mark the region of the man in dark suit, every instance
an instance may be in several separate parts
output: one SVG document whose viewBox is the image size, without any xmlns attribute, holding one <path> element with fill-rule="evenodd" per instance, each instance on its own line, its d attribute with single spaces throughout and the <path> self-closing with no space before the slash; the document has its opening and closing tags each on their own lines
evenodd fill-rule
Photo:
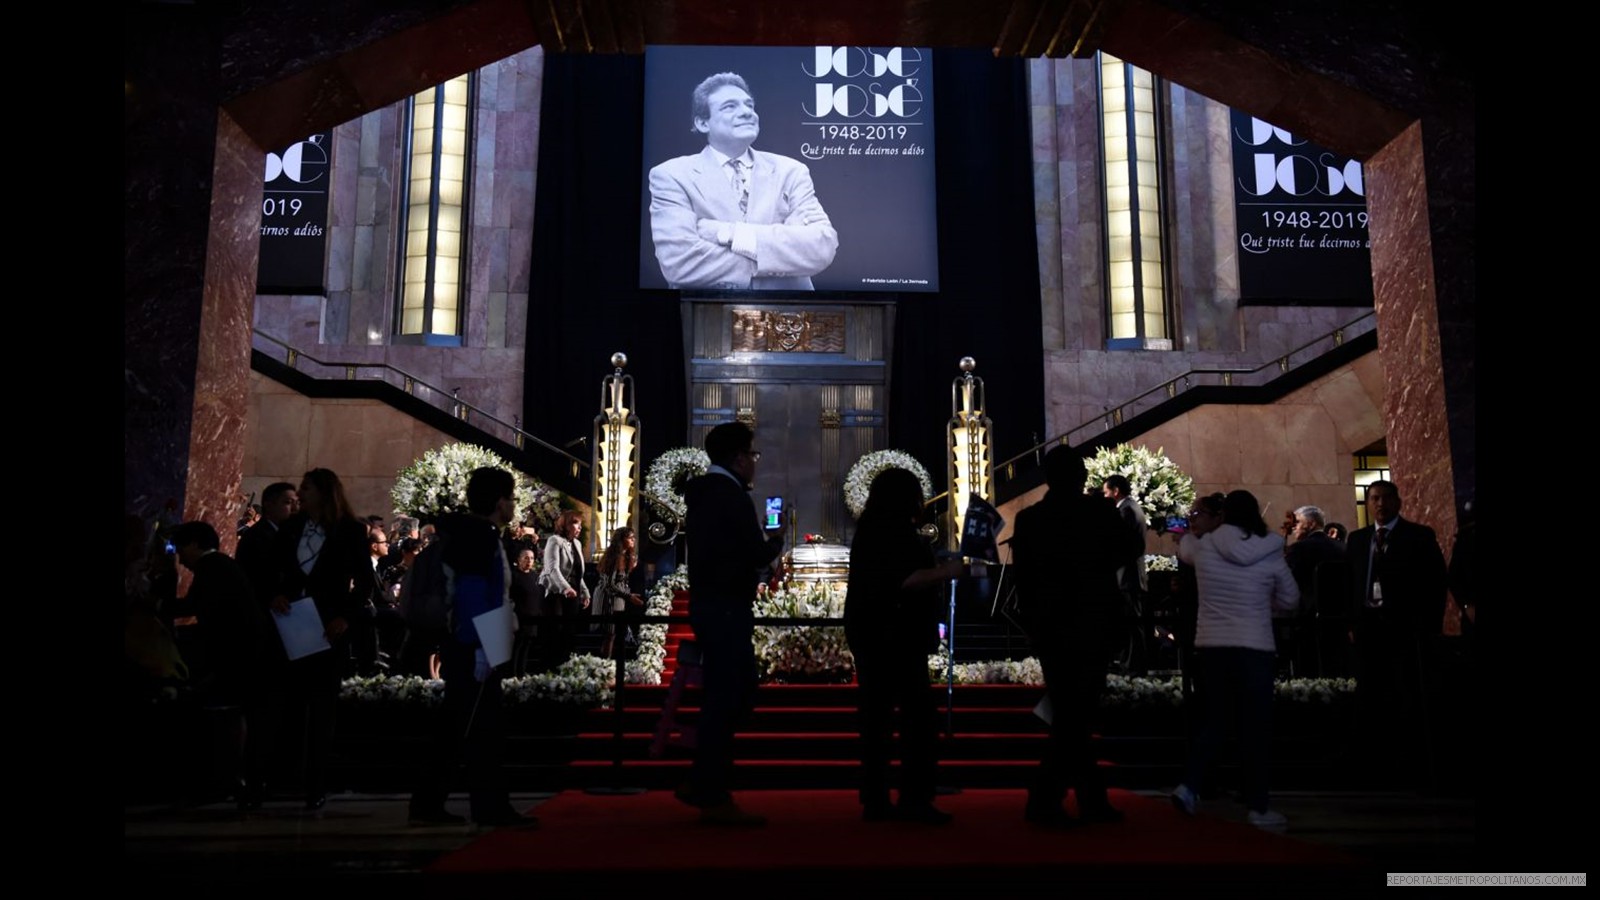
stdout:
<svg viewBox="0 0 1600 900">
<path fill-rule="evenodd" d="M 1125 527 L 1137 536 L 1142 548 L 1148 528 L 1148 520 L 1139 502 L 1131 496 L 1131 482 L 1122 474 L 1114 474 L 1105 479 L 1102 488 L 1103 495 L 1112 500 Z M 1123 593 L 1131 602 L 1135 602 L 1148 591 L 1148 583 L 1141 552 L 1137 559 L 1123 566 L 1118 572 L 1118 580 Z"/>
<path fill-rule="evenodd" d="M 1365 760 L 1381 773 L 1390 772 L 1417 783 L 1426 772 L 1429 723 L 1426 696 L 1430 663 L 1441 631 L 1446 602 L 1446 565 L 1433 529 L 1401 518 L 1402 500 L 1394 483 L 1380 479 L 1366 486 L 1367 510 L 1375 523 L 1351 533 L 1345 554 L 1352 573 L 1353 639 L 1356 647 L 1358 713 Z"/>
<path fill-rule="evenodd" d="M 651 227 L 657 260 L 670 287 L 708 287 L 762 290 L 813 290 L 811 277 L 832 264 L 839 239 L 815 192 L 809 169 L 796 159 L 751 149 L 761 130 L 747 82 L 735 73 L 718 73 L 703 80 L 692 93 L 693 129 L 707 137 L 707 146 L 700 153 L 667 160 L 649 171 Z"/>
<path fill-rule="evenodd" d="M 271 601 L 275 590 L 275 571 L 272 558 L 272 548 L 277 532 L 299 509 L 298 495 L 295 484 L 288 482 L 279 482 L 268 485 L 262 492 L 262 514 L 260 519 L 240 536 L 236 550 L 236 560 L 250 579 L 258 603 L 264 607 Z"/>
<path fill-rule="evenodd" d="M 732 765 L 732 742 L 735 724 L 753 705 L 758 674 L 753 645 L 754 605 L 763 570 L 778 556 L 782 546 L 782 527 L 764 535 L 749 490 L 760 454 L 753 446 L 753 431 L 742 422 L 719 424 L 706 435 L 704 447 L 712 463 L 707 473 L 686 483 L 688 558 L 693 561 L 689 617 L 702 657 L 703 700 L 690 783 L 678 790 L 678 799 L 702 809 L 702 820 L 710 824 L 746 826 L 765 825 L 765 818 L 742 811 L 734 802 L 728 788 Z"/>
<path fill-rule="evenodd" d="M 1294 523 L 1284 557 L 1300 590 L 1301 602 L 1296 612 L 1281 622 L 1280 655 L 1292 659 L 1292 673 L 1297 676 L 1322 677 L 1331 665 L 1336 672 L 1343 669 L 1338 664 L 1347 629 L 1343 621 L 1348 593 L 1348 571 L 1345 561 L 1345 545 L 1325 534 L 1325 515 L 1319 507 L 1306 505 L 1291 512 Z"/>
<path fill-rule="evenodd" d="M 1052 714 L 1049 740 L 1027 800 L 1025 819 L 1046 827 L 1067 827 L 1078 822 L 1061 807 L 1068 788 L 1076 791 L 1080 819 L 1089 822 L 1115 822 L 1123 816 L 1107 802 L 1105 782 L 1095 762 L 1089 722 L 1103 692 L 1120 603 L 1117 569 L 1137 562 L 1145 549 L 1141 534 L 1126 526 L 1109 500 L 1082 492 L 1087 470 L 1080 454 L 1069 447 L 1054 447 L 1043 460 L 1049 490 L 1044 499 L 1018 513 L 1011 544 L 1022 613 L 1031 644 L 1043 670 Z"/>
</svg>

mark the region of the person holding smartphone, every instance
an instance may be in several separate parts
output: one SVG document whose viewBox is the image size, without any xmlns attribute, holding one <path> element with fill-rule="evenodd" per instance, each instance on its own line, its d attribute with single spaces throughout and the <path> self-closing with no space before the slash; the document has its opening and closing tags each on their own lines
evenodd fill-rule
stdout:
<svg viewBox="0 0 1600 900">
<path fill-rule="evenodd" d="M 731 777 L 735 723 L 754 706 L 758 674 L 753 642 L 755 600 L 763 572 L 782 552 L 781 514 L 778 530 L 765 533 L 749 492 L 761 453 L 753 447 L 754 432 L 740 421 L 719 424 L 708 433 L 703 446 L 712 463 L 705 474 L 690 480 L 685 487 L 688 557 L 694 563 L 689 615 L 702 660 L 703 696 L 695 756 L 688 783 L 677 789 L 676 798 L 701 810 L 701 821 L 710 825 L 755 827 L 765 825 L 765 818 L 739 808 L 728 788 Z"/>
</svg>

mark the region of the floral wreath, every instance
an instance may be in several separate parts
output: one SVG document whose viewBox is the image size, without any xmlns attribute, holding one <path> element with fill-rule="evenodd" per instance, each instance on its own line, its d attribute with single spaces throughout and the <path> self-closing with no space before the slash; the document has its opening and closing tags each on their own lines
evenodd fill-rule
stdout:
<svg viewBox="0 0 1600 900">
<path fill-rule="evenodd" d="M 906 452 L 897 450 L 882 450 L 868 453 L 856 461 L 847 473 L 843 487 L 846 503 L 853 516 L 859 518 L 865 506 L 871 482 L 881 471 L 891 468 L 900 468 L 912 472 L 920 483 L 924 500 L 931 498 L 933 493 L 932 483 L 928 472 L 916 459 Z"/>
<path fill-rule="evenodd" d="M 1132 447 L 1126 443 L 1110 448 L 1100 448 L 1093 457 L 1085 459 L 1087 474 L 1085 488 L 1097 493 L 1105 479 L 1114 474 L 1120 474 L 1127 478 L 1131 487 L 1131 495 L 1141 506 L 1148 519 L 1185 516 L 1196 499 L 1192 479 L 1164 454 L 1164 447 L 1152 452 L 1143 446 Z"/>
<path fill-rule="evenodd" d="M 686 482 L 691 478 L 706 474 L 711 464 L 709 456 L 701 449 L 689 447 L 670 449 L 652 462 L 647 471 L 644 488 L 649 501 L 660 511 L 668 512 L 680 518 L 686 514 L 686 503 L 683 492 Z"/>
<path fill-rule="evenodd" d="M 469 443 L 452 443 L 428 451 L 399 472 L 390 494 L 394 510 L 403 515 L 431 519 L 447 513 L 467 510 L 466 488 L 470 472 L 481 467 L 493 467 L 508 471 L 514 479 L 514 496 L 518 512 L 531 511 L 537 518 L 547 515 L 551 506 L 559 507 L 560 493 L 537 480 L 520 472 L 510 462 L 489 450 Z"/>
</svg>

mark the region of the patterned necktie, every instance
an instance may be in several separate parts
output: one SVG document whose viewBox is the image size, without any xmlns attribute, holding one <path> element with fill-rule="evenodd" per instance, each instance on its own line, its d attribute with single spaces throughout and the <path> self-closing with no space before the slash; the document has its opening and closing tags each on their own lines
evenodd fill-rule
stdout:
<svg viewBox="0 0 1600 900">
<path fill-rule="evenodd" d="M 1381 588 L 1375 586 L 1380 580 L 1380 565 L 1385 553 L 1388 528 L 1380 526 L 1374 529 L 1372 552 L 1372 557 L 1368 581 L 1368 605 L 1372 607 L 1382 607 L 1382 602 Z"/>
<path fill-rule="evenodd" d="M 733 168 L 733 184 L 739 194 L 739 205 L 741 214 L 747 213 L 749 196 L 748 187 L 748 182 L 743 161 L 739 159 L 730 159 L 727 164 Z"/>
</svg>

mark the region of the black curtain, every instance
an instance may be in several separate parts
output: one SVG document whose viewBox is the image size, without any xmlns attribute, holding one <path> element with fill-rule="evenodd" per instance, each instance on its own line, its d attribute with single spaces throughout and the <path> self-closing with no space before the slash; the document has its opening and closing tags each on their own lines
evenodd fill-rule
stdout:
<svg viewBox="0 0 1600 900">
<path fill-rule="evenodd" d="M 600 386 L 613 352 L 620 350 L 630 357 L 626 371 L 634 376 L 645 464 L 666 450 L 686 443 L 688 416 L 678 292 L 639 290 L 638 255 L 643 106 L 643 57 L 547 54 L 545 62 L 529 306 L 524 404 L 529 431 L 556 445 L 583 438 L 568 451 L 588 459 L 594 418 L 600 407 Z"/>
<path fill-rule="evenodd" d="M 936 124 L 940 290 L 937 294 L 904 295 L 898 303 L 891 372 L 889 443 L 912 454 L 927 465 L 937 484 L 944 470 L 944 427 L 950 417 L 950 383 L 959 374 L 958 359 L 971 355 L 978 363 L 975 373 L 985 381 L 998 461 L 1014 456 L 1044 437 L 1042 328 L 1035 229 L 1030 120 L 1025 64 L 1022 60 L 998 60 L 983 50 L 937 50 L 933 59 Z"/>
<path fill-rule="evenodd" d="M 644 57 L 548 54 L 545 65 L 528 327 L 524 403 L 529 431 L 554 444 L 586 439 L 569 450 L 584 459 L 610 353 L 624 350 L 637 383 L 646 464 L 666 449 L 686 444 L 688 416 L 679 292 L 638 289 Z M 986 382 L 1000 460 L 1023 451 L 1043 429 L 1043 369 L 1026 74 L 1022 60 L 995 60 L 983 50 L 937 50 L 934 54 L 941 291 L 898 296 L 889 406 L 889 445 L 917 455 L 938 479 L 944 468 L 943 427 L 950 414 L 948 388 L 960 356 L 973 355 Z"/>
</svg>

